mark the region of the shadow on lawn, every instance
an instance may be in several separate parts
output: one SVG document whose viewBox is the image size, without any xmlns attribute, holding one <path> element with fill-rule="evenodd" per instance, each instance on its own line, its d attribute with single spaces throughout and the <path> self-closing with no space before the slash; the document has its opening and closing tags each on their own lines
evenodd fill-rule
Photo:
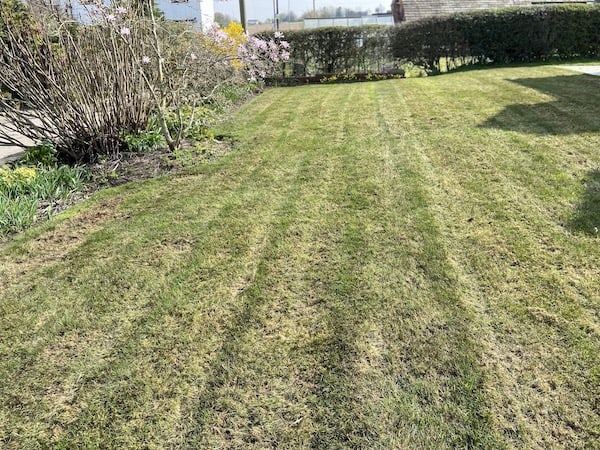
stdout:
<svg viewBox="0 0 600 450">
<path fill-rule="evenodd" d="M 588 132 L 600 132 L 600 121 L 598 117 L 600 113 L 600 77 L 583 74 L 538 78 L 525 78 L 509 80 L 514 83 L 554 97 L 554 101 L 531 104 L 515 104 L 507 106 L 501 111 L 481 124 L 480 127 L 491 128 L 541 135 L 564 135 Z"/>
<path fill-rule="evenodd" d="M 582 201 L 577 207 L 575 215 L 569 225 L 572 231 L 585 233 L 591 235 L 600 236 L 600 169 L 589 172 L 585 179 L 586 189 Z"/>
</svg>

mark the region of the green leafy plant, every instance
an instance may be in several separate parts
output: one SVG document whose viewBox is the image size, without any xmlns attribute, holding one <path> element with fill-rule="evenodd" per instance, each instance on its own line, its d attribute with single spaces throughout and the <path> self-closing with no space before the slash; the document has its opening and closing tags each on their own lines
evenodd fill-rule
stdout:
<svg viewBox="0 0 600 450">
<path fill-rule="evenodd" d="M 0 215 L 0 237 L 10 233 L 19 232 L 34 224 L 39 204 L 39 199 L 32 197 L 24 197 L 10 198 L 0 191 L 0 211 L 3 211 Z"/>
<path fill-rule="evenodd" d="M 0 168 L 0 236 L 21 231 L 31 225 L 37 216 L 40 205 L 45 204 L 47 213 L 51 213 L 53 209 L 52 203 L 66 200 L 74 193 L 81 190 L 87 177 L 87 172 L 79 167 L 62 166 L 56 167 L 46 167 L 42 166 L 34 167 L 20 165 L 14 168 L 8 167 Z"/>
<path fill-rule="evenodd" d="M 357 76 L 353 73 L 342 73 L 337 75 L 327 76 L 320 79 L 320 83 L 325 84 L 331 84 L 349 82 L 357 81 Z"/>
<path fill-rule="evenodd" d="M 165 115 L 166 122 L 170 132 L 174 134 L 181 130 L 182 138 L 196 141 L 211 136 L 209 125 L 216 115 L 212 109 L 206 106 L 193 108 L 187 105 L 177 109 L 170 109 Z"/>
<path fill-rule="evenodd" d="M 80 190 L 83 186 L 84 182 L 87 177 L 86 171 L 81 168 L 63 165 L 54 169 L 44 170 L 39 173 L 37 182 L 31 185 L 31 190 L 32 194 L 41 199 L 48 201 L 52 201 L 66 198 L 73 193 Z"/>
<path fill-rule="evenodd" d="M 145 130 L 137 132 L 128 132 L 124 133 L 123 138 L 129 151 L 138 152 L 146 152 L 155 150 L 165 145 L 164 137 L 159 126 L 153 126 L 154 122 L 151 121 Z"/>
<path fill-rule="evenodd" d="M 26 148 L 25 155 L 20 162 L 26 165 L 37 165 L 47 167 L 56 165 L 58 161 L 56 147 L 50 142 L 44 142 L 27 149 Z"/>
<path fill-rule="evenodd" d="M 6 167 L 8 168 L 0 168 L 0 190 L 7 195 L 17 196 L 27 192 L 38 176 L 36 169 L 29 167 L 18 167 L 14 169 Z"/>
</svg>

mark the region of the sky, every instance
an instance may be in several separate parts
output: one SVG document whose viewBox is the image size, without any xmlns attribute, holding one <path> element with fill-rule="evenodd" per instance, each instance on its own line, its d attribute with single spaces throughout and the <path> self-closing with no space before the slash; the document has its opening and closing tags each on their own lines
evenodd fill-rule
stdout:
<svg viewBox="0 0 600 450">
<path fill-rule="evenodd" d="M 373 0 L 315 0 L 315 5 L 316 9 L 329 6 L 346 8 L 358 10 L 370 10 L 370 12 L 375 12 L 376 7 L 380 6 L 386 11 L 390 9 L 391 1 Z M 246 6 L 246 15 L 247 19 L 256 19 L 262 21 L 268 18 L 273 18 L 273 0 L 245 0 Z M 312 10 L 313 6 L 313 0 L 275 0 L 279 2 L 279 13 L 283 14 L 289 11 L 293 11 L 299 15 L 306 11 Z M 220 12 L 231 16 L 239 20 L 239 0 L 215 0 L 214 4 L 215 12 Z"/>
</svg>

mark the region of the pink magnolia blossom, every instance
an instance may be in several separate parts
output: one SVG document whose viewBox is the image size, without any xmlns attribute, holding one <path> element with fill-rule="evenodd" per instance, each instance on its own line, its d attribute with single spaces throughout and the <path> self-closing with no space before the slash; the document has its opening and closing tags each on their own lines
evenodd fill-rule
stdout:
<svg viewBox="0 0 600 450">
<path fill-rule="evenodd" d="M 238 58 L 242 63 L 247 74 L 247 80 L 250 82 L 256 82 L 267 77 L 276 70 L 278 64 L 282 61 L 287 61 L 291 54 L 273 40 L 269 41 L 250 36 L 241 47 L 238 51 Z"/>
<path fill-rule="evenodd" d="M 261 50 L 267 50 L 268 46 L 267 42 L 253 36 L 249 39 L 249 43 L 257 48 Z"/>
<path fill-rule="evenodd" d="M 215 36 L 217 40 L 217 41 L 221 42 L 226 41 L 231 39 L 229 35 L 225 32 L 221 30 L 219 30 L 215 32 Z"/>
</svg>

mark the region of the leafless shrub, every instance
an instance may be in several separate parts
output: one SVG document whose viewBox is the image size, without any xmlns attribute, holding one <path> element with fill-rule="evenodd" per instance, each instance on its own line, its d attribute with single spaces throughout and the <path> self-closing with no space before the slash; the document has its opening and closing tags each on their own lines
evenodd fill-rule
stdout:
<svg viewBox="0 0 600 450">
<path fill-rule="evenodd" d="M 94 160 L 99 155 L 119 152 L 125 145 L 123 138 L 124 133 L 135 133 L 145 128 L 151 114 L 156 114 L 166 141 L 172 151 L 178 148 L 187 129 L 193 125 L 195 107 L 217 100 L 224 86 L 243 84 L 263 73 L 270 64 L 280 60 L 279 50 L 286 57 L 285 49 L 277 44 L 239 35 L 234 38 L 219 30 L 207 33 L 197 33 L 186 27 L 167 24 L 155 16 L 151 0 L 138 0 L 111 7 L 90 7 L 89 24 L 79 24 L 59 14 L 55 10 L 38 5 L 34 8 L 25 7 L 23 15 L 15 16 L 14 11 L 0 9 L 0 84 L 11 93 L 0 98 L 0 119 L 6 123 L 0 130 L 0 143 L 18 144 L 13 132 L 19 132 L 34 141 L 52 140 L 62 154 L 76 160 Z M 174 127 L 165 120 L 174 113 L 178 120 Z M 184 107 L 187 114 L 180 114 Z"/>
<path fill-rule="evenodd" d="M 17 131 L 35 141 L 50 140 L 56 142 L 62 153 L 74 159 L 93 159 L 97 154 L 118 152 L 123 145 L 121 138 L 123 131 L 136 131 L 144 127 L 153 108 L 153 100 L 133 55 L 122 41 L 101 24 L 80 26 L 47 10 L 32 11 L 29 22 L 14 23 L 9 15 L 1 18 L 5 25 L 3 39 L 1 40 L 0 83 L 10 91 L 12 95 L 0 97 L 0 114 L 6 118 L 5 127 L 10 131 Z M 145 31 L 142 26 L 129 29 L 130 35 L 142 44 Z M 0 142 L 15 143 L 10 133 L 1 133 Z"/>
</svg>

